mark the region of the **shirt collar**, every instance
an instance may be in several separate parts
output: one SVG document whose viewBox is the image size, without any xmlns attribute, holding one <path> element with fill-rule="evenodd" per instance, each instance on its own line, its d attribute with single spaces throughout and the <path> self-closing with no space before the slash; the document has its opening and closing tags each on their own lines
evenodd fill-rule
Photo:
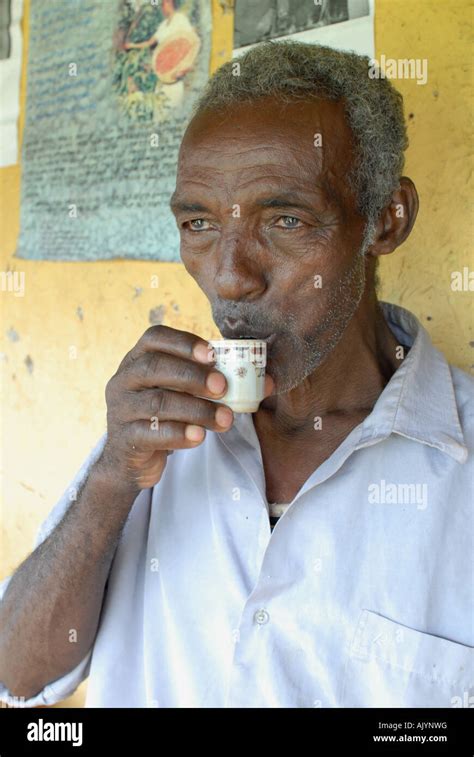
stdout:
<svg viewBox="0 0 474 757">
<path fill-rule="evenodd" d="M 461 463 L 466 461 L 468 453 L 458 414 L 454 389 L 450 368 L 443 354 L 433 346 L 429 334 L 412 312 L 397 305 L 381 301 L 380 306 L 388 325 L 401 345 L 410 347 L 409 352 L 380 395 L 372 411 L 363 422 L 363 431 L 358 446 L 364 446 L 394 433 L 439 449 Z"/>
<path fill-rule="evenodd" d="M 468 453 L 457 410 L 455 394 L 449 365 L 441 352 L 433 346 L 429 334 L 412 312 L 398 305 L 380 301 L 380 306 L 388 325 L 401 345 L 410 348 L 408 353 L 381 393 L 371 412 L 358 427 L 360 435 L 355 445 L 356 449 L 374 444 L 394 433 L 439 449 L 461 463 L 466 461 Z M 251 445 L 260 449 L 251 414 L 236 414 L 236 426 Z M 350 434 L 353 440 L 355 428 Z"/>
</svg>

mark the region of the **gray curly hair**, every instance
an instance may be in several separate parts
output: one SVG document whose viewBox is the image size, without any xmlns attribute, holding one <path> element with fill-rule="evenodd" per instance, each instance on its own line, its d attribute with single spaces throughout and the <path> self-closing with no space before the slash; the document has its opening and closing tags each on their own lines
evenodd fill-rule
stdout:
<svg viewBox="0 0 474 757">
<path fill-rule="evenodd" d="M 356 195 L 358 212 L 367 219 L 361 253 L 372 243 L 378 217 L 391 198 L 393 191 L 399 188 L 399 181 L 404 165 L 404 151 L 408 146 L 402 96 L 386 78 L 369 78 L 370 61 L 368 57 L 316 44 L 309 44 L 290 40 L 270 41 L 260 43 L 241 56 L 222 65 L 209 80 L 203 92 L 193 106 L 192 115 L 197 115 L 207 109 L 219 111 L 243 101 L 252 102 L 266 96 L 272 95 L 285 102 L 323 98 L 334 100 L 344 99 L 347 120 L 354 136 L 356 154 L 352 170 L 348 177 L 349 185 Z M 235 63 L 240 63 L 239 75 L 235 75 Z"/>
</svg>

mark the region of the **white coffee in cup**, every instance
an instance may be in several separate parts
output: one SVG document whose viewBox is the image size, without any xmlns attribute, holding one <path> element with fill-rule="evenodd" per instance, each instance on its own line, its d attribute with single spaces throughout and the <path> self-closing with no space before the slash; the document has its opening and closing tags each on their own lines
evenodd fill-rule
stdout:
<svg viewBox="0 0 474 757">
<path fill-rule="evenodd" d="M 267 345 L 264 340 L 254 339 L 224 339 L 220 340 L 210 340 L 209 344 L 213 351 L 216 359 L 215 368 L 226 376 L 228 387 L 226 394 L 217 401 L 229 406 L 235 413 L 252 413 L 256 411 L 264 397 L 265 370 L 267 359 Z"/>
</svg>

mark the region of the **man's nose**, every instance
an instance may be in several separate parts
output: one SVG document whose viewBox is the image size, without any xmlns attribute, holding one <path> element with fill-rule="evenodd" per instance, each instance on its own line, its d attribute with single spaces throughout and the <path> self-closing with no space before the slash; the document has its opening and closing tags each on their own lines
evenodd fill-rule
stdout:
<svg viewBox="0 0 474 757">
<path fill-rule="evenodd" d="M 213 283 L 217 296 L 222 299 L 234 300 L 255 299 L 263 293 L 267 286 L 265 276 L 260 263 L 257 258 L 255 243 L 234 238 L 223 238 L 217 252 L 217 259 L 218 263 Z"/>
</svg>

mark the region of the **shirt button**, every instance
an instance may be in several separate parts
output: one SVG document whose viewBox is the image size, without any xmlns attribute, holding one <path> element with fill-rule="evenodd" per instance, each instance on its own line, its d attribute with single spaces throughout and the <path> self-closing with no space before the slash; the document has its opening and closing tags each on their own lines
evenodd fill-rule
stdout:
<svg viewBox="0 0 474 757">
<path fill-rule="evenodd" d="M 261 625 L 267 623 L 269 619 L 269 613 L 264 609 L 260 609 L 254 614 L 254 618 L 255 622 Z"/>
</svg>

